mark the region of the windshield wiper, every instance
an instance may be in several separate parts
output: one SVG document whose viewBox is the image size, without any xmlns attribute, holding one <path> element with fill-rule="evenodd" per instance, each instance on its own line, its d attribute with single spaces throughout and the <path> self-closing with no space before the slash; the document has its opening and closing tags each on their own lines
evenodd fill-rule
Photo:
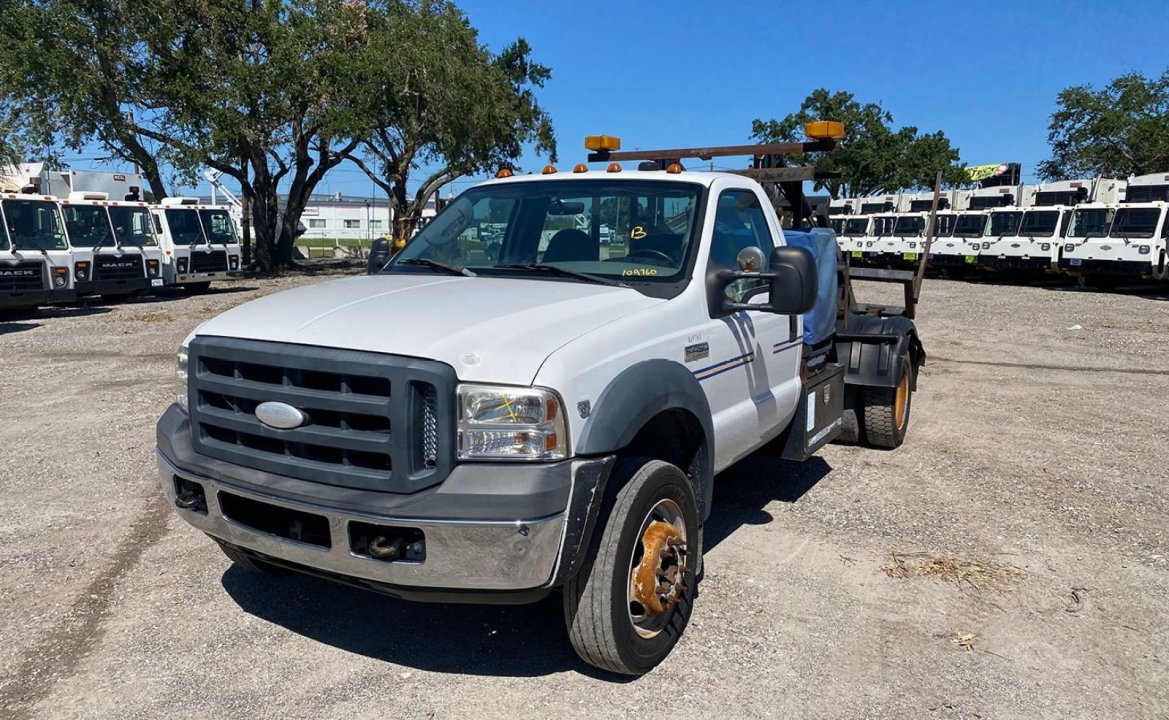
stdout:
<svg viewBox="0 0 1169 720">
<path fill-rule="evenodd" d="M 459 275 L 476 278 L 477 274 L 466 268 L 461 268 L 430 259 L 422 258 L 408 258 L 397 261 L 397 265 L 417 265 L 431 268 L 454 275 Z"/>
<path fill-rule="evenodd" d="M 521 269 L 541 271 L 566 277 L 570 277 L 592 283 L 615 286 L 628 287 L 625 283 L 590 274 L 568 269 L 555 265 L 540 263 L 516 263 L 512 264 L 500 264 L 493 267 L 507 269 Z"/>
</svg>

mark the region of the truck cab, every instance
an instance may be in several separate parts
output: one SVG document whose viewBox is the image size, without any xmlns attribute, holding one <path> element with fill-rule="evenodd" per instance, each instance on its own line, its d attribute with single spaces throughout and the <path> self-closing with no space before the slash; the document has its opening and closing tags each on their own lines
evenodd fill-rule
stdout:
<svg viewBox="0 0 1169 720">
<path fill-rule="evenodd" d="M 0 307 L 26 308 L 44 304 L 68 303 L 76 299 L 70 251 L 62 217 L 53 197 L 21 193 L 5 193 L 0 195 L 0 265 Z"/>
<path fill-rule="evenodd" d="M 1090 283 L 1106 285 L 1152 278 L 1165 279 L 1166 210 L 1169 203 L 1156 201 L 1112 204 L 1084 204 L 1075 209 L 1058 261 L 1059 268 Z"/>
<path fill-rule="evenodd" d="M 640 675 L 664 660 L 690 620 L 703 571 L 702 536 L 719 471 L 761 449 L 800 462 L 836 438 L 892 449 L 904 441 L 918 368 L 926 358 L 912 321 L 913 309 L 858 304 L 831 229 L 785 230 L 760 182 L 734 173 L 685 172 L 674 149 L 645 170 L 625 171 L 619 162 L 656 160 L 651 151 L 620 152 L 614 137 L 589 138 L 590 161 L 608 163 L 608 170 L 511 174 L 472 187 L 451 202 L 391 260 L 368 275 L 318 284 L 249 302 L 199 326 L 179 349 L 177 401 L 159 420 L 157 456 L 162 491 L 184 520 L 212 537 L 233 561 L 250 569 L 306 572 L 412 600 L 525 604 L 560 589 L 569 640 L 583 660 L 612 672 Z M 722 154 L 767 155 L 833 149 L 841 132 L 805 143 L 721 148 Z M 478 250 L 484 224 L 502 224 L 496 257 Z M 789 184 L 785 190 L 798 222 L 804 199 Z M 600 225 L 613 228 L 612 242 L 601 247 Z M 711 148 L 695 148 L 684 157 L 710 156 Z"/>
<path fill-rule="evenodd" d="M 146 202 L 109 201 L 105 192 L 75 192 L 59 202 L 72 254 L 75 284 L 78 295 L 100 295 L 104 297 L 124 297 L 163 286 L 162 254 Z"/>
<path fill-rule="evenodd" d="M 181 286 L 190 291 L 205 291 L 213 281 L 236 277 L 240 274 L 241 250 L 234 223 L 227 207 L 201 204 L 197 197 L 171 197 L 152 207 L 155 227 L 163 254 L 163 275 L 165 284 Z"/>
<path fill-rule="evenodd" d="M 972 269 L 976 267 L 989 220 L 987 211 L 966 210 L 953 214 L 952 228 L 948 234 L 938 233 L 938 237 L 931 248 L 929 260 L 931 266 L 950 269 L 951 271 Z"/>
<path fill-rule="evenodd" d="M 843 232 L 838 238 L 838 243 L 842 250 L 850 255 L 852 261 L 857 262 L 862 261 L 866 240 L 871 236 L 872 217 L 865 215 L 849 216 L 845 221 Z"/>
</svg>

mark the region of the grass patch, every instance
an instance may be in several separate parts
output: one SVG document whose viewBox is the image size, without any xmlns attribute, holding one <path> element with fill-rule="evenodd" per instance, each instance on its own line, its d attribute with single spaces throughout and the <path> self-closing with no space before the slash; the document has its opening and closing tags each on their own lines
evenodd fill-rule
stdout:
<svg viewBox="0 0 1169 720">
<path fill-rule="evenodd" d="M 1009 591 L 1016 582 L 1027 576 L 1026 571 L 1013 565 L 1003 564 L 988 560 L 975 559 L 969 560 L 936 556 L 925 553 L 900 554 L 892 553 L 890 562 L 882 566 L 881 570 L 890 578 L 901 579 L 913 576 L 934 578 L 954 583 L 959 586 L 967 585 L 977 590 L 989 590 L 1001 593 Z"/>
</svg>

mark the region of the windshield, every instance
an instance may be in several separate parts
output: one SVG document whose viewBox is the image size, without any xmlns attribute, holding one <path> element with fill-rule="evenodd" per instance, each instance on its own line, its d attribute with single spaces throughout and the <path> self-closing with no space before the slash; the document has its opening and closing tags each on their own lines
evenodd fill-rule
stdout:
<svg viewBox="0 0 1169 720">
<path fill-rule="evenodd" d="M 95 247 L 99 245 L 111 248 L 114 244 L 107 215 L 103 207 L 86 205 L 66 205 L 61 208 L 70 243 L 75 247 Z"/>
<path fill-rule="evenodd" d="M 1115 210 L 1103 208 L 1075 210 L 1067 236 L 1072 237 L 1082 237 L 1086 238 L 1101 237 L 1106 237 L 1114 215 Z"/>
<path fill-rule="evenodd" d="M 115 236 L 120 244 L 148 246 L 153 246 L 157 244 L 149 212 L 145 207 L 110 206 L 108 210 L 115 232 Z"/>
<path fill-rule="evenodd" d="M 1054 235 L 1059 223 L 1060 211 L 1029 211 L 1024 213 L 1018 235 L 1050 237 Z"/>
<path fill-rule="evenodd" d="M 912 216 L 908 217 L 900 217 L 896 219 L 892 234 L 898 236 L 914 236 L 922 234 L 925 223 L 925 219 L 918 216 Z"/>
<path fill-rule="evenodd" d="M 1110 232 L 1110 237 L 1153 238 L 1161 212 L 1160 208 L 1121 208 L 1116 213 Z"/>
<path fill-rule="evenodd" d="M 68 250 L 68 242 L 57 207 L 53 202 L 40 200 L 10 200 L 0 200 L 0 205 L 11 244 L 18 250 Z"/>
<path fill-rule="evenodd" d="M 938 237 L 947 237 L 952 236 L 954 229 L 957 216 L 952 214 L 938 214 L 935 218 L 935 235 Z"/>
<path fill-rule="evenodd" d="M 869 214 L 878 213 L 887 210 L 887 203 L 883 202 L 871 203 L 862 203 L 861 208 L 861 214 Z"/>
<path fill-rule="evenodd" d="M 217 209 L 203 209 L 198 212 L 203 224 L 203 228 L 210 243 L 217 244 L 236 244 L 238 241 L 235 234 L 234 224 L 230 216 L 226 211 Z"/>
<path fill-rule="evenodd" d="M 164 210 L 173 244 L 182 246 L 201 244 L 205 242 L 199 219 L 199 211 L 192 209 L 171 209 Z"/>
<path fill-rule="evenodd" d="M 882 216 L 873 218 L 873 235 L 878 237 L 892 235 L 893 226 L 896 219 L 892 216 Z"/>
<path fill-rule="evenodd" d="M 692 241 L 702 186 L 686 183 L 606 179 L 545 182 L 520 182 L 476 187 L 465 192 L 422 229 L 396 257 L 391 266 L 395 272 L 434 272 L 420 263 L 435 262 L 480 274 L 505 274 L 545 278 L 551 276 L 505 265 L 543 264 L 616 282 L 658 283 L 679 281 L 683 276 Z"/>
<path fill-rule="evenodd" d="M 846 221 L 844 234 L 847 236 L 863 236 L 867 234 L 870 218 L 854 218 Z"/>
<path fill-rule="evenodd" d="M 1169 201 L 1169 184 L 1164 184 L 1160 185 L 1130 185 L 1126 188 L 1125 197 L 1125 202 L 1138 202 Z"/>
<path fill-rule="evenodd" d="M 1051 191 L 1039 192 L 1036 194 L 1034 204 L 1038 206 L 1069 205 L 1074 205 L 1085 200 L 1087 196 L 1087 188 L 1076 188 L 1078 189 L 1063 191 Z"/>
<path fill-rule="evenodd" d="M 1013 236 L 1017 234 L 1019 224 L 1023 214 L 1022 212 L 1001 212 L 990 214 L 990 227 L 988 235 L 995 236 Z"/>
<path fill-rule="evenodd" d="M 987 215 L 976 215 L 975 214 L 958 216 L 953 233 L 954 236 L 963 237 L 979 237 L 983 235 L 986 225 L 987 219 Z"/>
<path fill-rule="evenodd" d="M 969 209 L 974 210 L 983 210 L 1001 207 L 1005 205 L 1010 205 L 1012 199 L 1009 194 L 995 194 L 997 195 L 974 197 L 970 199 Z"/>
</svg>

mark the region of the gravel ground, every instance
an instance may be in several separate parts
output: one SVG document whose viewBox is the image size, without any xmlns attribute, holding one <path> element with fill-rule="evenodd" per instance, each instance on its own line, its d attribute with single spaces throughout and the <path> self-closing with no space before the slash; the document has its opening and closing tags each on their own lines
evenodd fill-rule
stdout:
<svg viewBox="0 0 1169 720">
<path fill-rule="evenodd" d="M 1164 459 L 1169 381 L 1169 298 L 1163 293 L 1095 293 L 1073 289 L 926 281 L 918 323 L 928 352 L 906 445 L 891 453 L 834 445 L 805 465 L 752 456 L 718 478 L 705 575 L 691 626 L 671 657 L 649 676 L 633 681 L 597 673 L 576 660 L 563 633 L 557 598 L 526 607 L 419 606 L 306 578 L 263 579 L 231 566 L 210 540 L 185 524 L 161 501 L 154 464 L 153 423 L 171 400 L 175 348 L 195 324 L 243 301 L 324 278 L 315 276 L 222 285 L 205 295 L 49 310 L 0 322 L 0 608 L 0 718 L 285 718 L 618 717 L 665 712 L 681 717 L 942 718 L 1169 717 L 1169 668 L 1164 633 L 1169 610 L 1169 474 Z"/>
</svg>

